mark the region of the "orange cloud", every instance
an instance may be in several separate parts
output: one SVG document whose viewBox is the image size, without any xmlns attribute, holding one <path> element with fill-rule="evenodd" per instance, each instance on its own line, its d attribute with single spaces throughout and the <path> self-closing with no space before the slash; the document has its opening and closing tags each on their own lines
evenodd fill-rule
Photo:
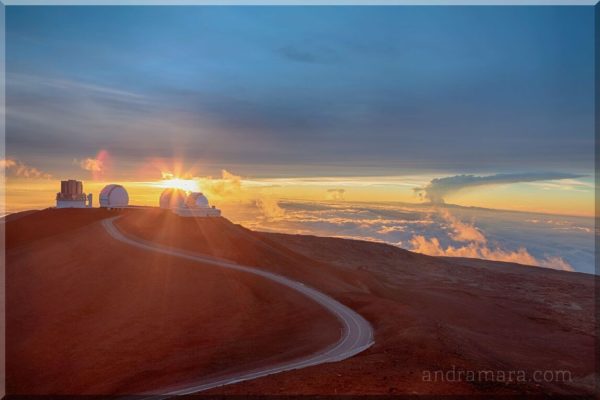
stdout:
<svg viewBox="0 0 600 400">
<path fill-rule="evenodd" d="M 95 158 L 89 157 L 81 160 L 77 159 L 73 159 L 73 164 L 77 165 L 84 170 L 88 171 L 91 173 L 93 180 L 99 180 L 104 178 L 107 173 L 109 169 L 110 159 L 108 152 L 105 150 L 100 150 Z"/>
<path fill-rule="evenodd" d="M 8 159 L 1 159 L 0 162 L 0 168 L 6 169 L 12 167 L 16 165 L 16 163 L 14 160 Z"/>
<path fill-rule="evenodd" d="M 214 179 L 210 177 L 196 178 L 203 192 L 208 195 L 211 196 L 226 200 L 234 200 L 239 201 L 242 197 L 242 188 L 241 177 L 234 174 L 224 169 L 221 172 L 222 175 L 220 179 Z"/>
<path fill-rule="evenodd" d="M 483 233 L 477 228 L 474 225 L 460 221 L 446 210 L 442 208 L 439 212 L 442 217 L 449 223 L 451 228 L 454 232 L 450 236 L 453 240 L 461 242 L 469 242 L 486 243 L 487 240 Z"/>
<path fill-rule="evenodd" d="M 448 246 L 445 250 L 440 244 L 437 238 L 426 239 L 424 236 L 416 235 L 411 239 L 412 251 L 435 256 L 465 257 L 517 263 L 568 271 L 573 271 L 573 267 L 560 257 L 555 256 L 542 259 L 538 259 L 530 254 L 523 246 L 516 251 L 508 251 L 497 248 L 492 249 L 477 243 L 473 243 L 460 247 Z"/>
<path fill-rule="evenodd" d="M 51 174 L 42 171 L 34 167 L 28 165 L 19 161 L 11 159 L 2 159 L 0 162 L 0 167 L 4 170 L 7 175 L 10 174 L 17 177 L 26 178 L 36 178 L 47 179 L 51 178 Z"/>
<path fill-rule="evenodd" d="M 102 160 L 91 158 L 87 158 L 85 159 L 80 161 L 79 164 L 82 169 L 93 172 L 102 172 L 104 168 L 104 164 Z"/>
<path fill-rule="evenodd" d="M 268 220 L 272 220 L 282 218 L 285 214 L 285 210 L 280 207 L 277 200 L 272 198 L 265 197 L 261 197 L 255 201 L 256 205 L 263 214 Z"/>
</svg>

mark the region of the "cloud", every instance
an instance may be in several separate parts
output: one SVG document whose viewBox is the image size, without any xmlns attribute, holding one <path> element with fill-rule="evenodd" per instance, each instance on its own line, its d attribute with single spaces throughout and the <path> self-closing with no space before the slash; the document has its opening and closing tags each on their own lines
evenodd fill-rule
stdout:
<svg viewBox="0 0 600 400">
<path fill-rule="evenodd" d="M 10 74 L 11 84 L 23 89 L 30 90 L 33 88 L 51 88 L 52 90 L 79 93 L 91 93 L 116 100 L 136 101 L 145 103 L 147 99 L 142 95 L 129 91 L 118 89 L 114 87 L 99 85 L 91 83 L 67 79 L 55 78 L 57 77 L 30 75 L 12 72 Z"/>
<path fill-rule="evenodd" d="M 215 179 L 208 177 L 196 178 L 204 193 L 212 197 L 216 197 L 222 200 L 241 200 L 243 196 L 241 180 L 241 177 L 234 174 L 224 169 L 221 172 L 221 179 Z"/>
<path fill-rule="evenodd" d="M 463 189 L 484 186 L 526 182 L 530 182 L 556 180 L 580 178 L 585 175 L 566 173 L 560 173 L 546 172 L 544 173 L 526 173 L 498 174 L 486 176 L 466 175 L 459 175 L 441 178 L 434 178 L 430 183 L 423 187 L 414 188 L 414 191 L 422 197 L 436 204 L 444 204 L 447 196 Z"/>
<path fill-rule="evenodd" d="M 326 198 L 329 200 L 344 200 L 345 193 L 345 189 L 328 189 L 327 192 Z"/>
<path fill-rule="evenodd" d="M 383 242 L 414 251 L 420 251 L 426 254 L 484 258 L 568 270 L 593 273 L 594 258 L 593 237 L 593 219 L 583 219 L 579 217 L 552 216 L 553 225 L 528 222 L 532 218 L 541 218 L 537 215 L 529 213 L 499 213 L 485 209 L 457 208 L 447 210 L 427 204 L 369 204 L 348 202 L 309 201 L 278 199 L 262 191 L 251 196 L 252 201 L 231 205 L 224 214 L 234 221 L 255 230 L 349 238 Z M 569 228 L 569 230 L 559 230 L 555 228 Z"/>
<path fill-rule="evenodd" d="M 410 241 L 412 251 L 435 256 L 467 257 L 485 259 L 497 261 L 511 262 L 569 271 L 574 271 L 571 265 L 558 256 L 552 256 L 539 259 L 530 254 L 526 248 L 522 246 L 515 251 L 507 250 L 501 248 L 497 246 L 491 247 L 487 245 L 488 241 L 483 232 L 477 228 L 472 224 L 466 223 L 461 221 L 444 208 L 438 211 L 443 220 L 449 224 L 448 228 L 452 231 L 448 235 L 454 242 L 467 242 L 467 244 L 458 246 L 448 245 L 445 249 L 440 243 L 439 239 L 435 237 L 427 238 L 422 235 L 414 235 Z"/>
<path fill-rule="evenodd" d="M 593 183 L 584 182 L 574 179 L 563 179 L 556 182 L 533 182 L 529 183 L 529 185 L 540 188 L 543 190 L 560 190 L 573 191 L 586 192 L 592 190 L 594 186 Z"/>
<path fill-rule="evenodd" d="M 541 219 L 534 218 L 525 220 L 527 222 L 534 224 L 544 224 L 548 226 L 553 230 L 567 231 L 576 232 L 593 233 L 593 228 L 591 227 L 581 226 L 575 223 L 568 221 L 564 221 L 549 219 Z"/>
<path fill-rule="evenodd" d="M 74 154 L 91 154 L 100 142 L 116 156 L 126 157 L 130 163 L 142 164 L 148 155 L 170 158 L 173 150 L 189 158 L 205 152 L 219 162 L 252 166 L 254 174 L 265 165 L 288 169 L 293 174 L 321 171 L 325 165 L 335 174 L 339 171 L 348 172 L 344 162 L 349 159 L 355 160 L 353 171 L 365 174 L 367 169 L 392 171 L 404 167 L 414 169 L 462 168 L 472 172 L 484 163 L 492 168 L 518 167 L 523 168 L 591 168 L 593 156 L 588 138 L 583 134 L 567 146 L 562 145 L 564 126 L 549 123 L 547 118 L 535 118 L 543 122 L 540 132 L 556 131 L 544 142 L 552 144 L 542 152 L 539 148 L 540 138 L 536 135 L 523 135 L 522 130 L 529 131 L 536 128 L 527 126 L 494 136 L 500 143 L 496 146 L 481 145 L 465 157 L 475 132 L 448 132 L 447 127 L 460 118 L 450 111 L 432 119 L 431 109 L 448 111 L 448 107 L 432 107 L 430 103 L 448 97 L 435 95 L 431 99 L 423 98 L 421 89 L 415 99 L 384 78 L 369 83 L 370 88 L 359 88 L 365 81 L 363 73 L 356 76 L 358 86 L 336 82 L 347 74 L 337 74 L 322 85 L 306 85 L 303 79 L 295 83 L 293 95 L 282 101 L 279 82 L 265 87 L 263 80 L 248 77 L 248 90 L 238 90 L 227 78 L 225 86 L 197 88 L 156 85 L 150 81 L 135 87 L 115 81 L 99 85 L 92 79 L 81 80 L 11 73 L 7 83 L 7 144 L 17 153 L 26 155 L 45 151 L 70 160 Z M 335 45 L 292 43 L 277 54 L 300 63 L 335 59 Z M 516 134 L 522 144 L 515 150 L 513 145 Z M 278 63 L 289 74 L 290 63 Z M 372 164 L 371 157 L 375 154 L 378 160 L 377 169 Z M 489 116 L 480 116 L 485 125 L 489 126 Z M 479 130 L 478 124 L 471 123 L 469 130 Z M 409 140 L 414 135 L 428 140 Z M 576 125 L 571 131 L 582 132 Z M 244 140 L 245 146 L 235 146 Z M 430 146 L 433 141 L 442 145 Z M 254 139 L 247 141 L 248 134 Z M 289 152 L 292 147 L 299 151 Z"/>
<path fill-rule="evenodd" d="M 5 174 L 23 178 L 34 178 L 49 179 L 52 177 L 51 174 L 47 173 L 36 168 L 21 162 L 17 160 L 9 159 L 2 159 L 0 162 L 0 167 L 4 170 Z"/>
<path fill-rule="evenodd" d="M 402 232 L 406 231 L 406 227 L 402 226 L 390 226 L 384 225 L 376 232 L 383 235 L 396 232 Z"/>
<path fill-rule="evenodd" d="M 104 168 L 103 161 L 98 159 L 91 158 L 87 158 L 83 160 L 73 160 L 83 169 L 92 172 L 102 172 Z"/>
<path fill-rule="evenodd" d="M 0 162 L 0 168 L 5 169 L 10 168 L 16 166 L 16 161 L 9 159 L 1 159 Z"/>
<path fill-rule="evenodd" d="M 283 217 L 285 213 L 284 209 L 280 207 L 277 200 L 272 198 L 263 197 L 256 200 L 255 203 L 259 210 L 260 210 L 266 219 L 270 220 L 279 219 Z"/>
<path fill-rule="evenodd" d="M 469 242 L 486 243 L 487 239 L 479 229 L 474 226 L 474 225 L 462 222 L 455 217 L 446 210 L 441 208 L 440 214 L 450 225 L 450 226 L 453 231 L 449 236 L 454 240 L 460 242 Z"/>
<path fill-rule="evenodd" d="M 574 270 L 571 265 L 558 256 L 552 256 L 541 259 L 538 259 L 530 254 L 525 247 L 521 247 L 515 251 L 504 250 L 499 248 L 490 248 L 480 243 L 472 242 L 463 246 L 455 247 L 450 245 L 445 248 L 440 244 L 439 240 L 435 237 L 428 239 L 421 235 L 416 235 L 410 240 L 411 250 L 420 253 L 436 256 L 465 257 L 507 262 L 517 263 L 561 270 L 570 271 Z"/>
<path fill-rule="evenodd" d="M 93 180 L 99 180 L 104 179 L 111 169 L 111 158 L 107 150 L 101 149 L 95 157 L 89 157 L 82 159 L 73 158 L 73 164 L 78 165 L 82 169 L 90 172 Z"/>
<path fill-rule="evenodd" d="M 492 245 L 484 233 L 472 223 L 462 221 L 445 209 L 434 209 L 425 219 L 421 213 L 412 213 L 408 210 L 396 209 L 391 210 L 372 208 L 359 209 L 353 205 L 345 206 L 316 208 L 311 206 L 285 202 L 283 207 L 274 199 L 261 199 L 255 202 L 268 224 L 257 223 L 258 229 L 286 231 L 290 233 L 314 234 L 385 242 L 404 247 L 412 251 L 436 256 L 466 257 L 517 263 L 569 271 L 575 270 L 570 264 L 558 255 L 536 257 L 524 246 L 520 246 L 516 249 L 505 249 L 501 243 L 494 240 Z M 383 217 L 388 212 L 390 217 Z M 440 218 L 433 218 L 436 214 Z"/>
</svg>

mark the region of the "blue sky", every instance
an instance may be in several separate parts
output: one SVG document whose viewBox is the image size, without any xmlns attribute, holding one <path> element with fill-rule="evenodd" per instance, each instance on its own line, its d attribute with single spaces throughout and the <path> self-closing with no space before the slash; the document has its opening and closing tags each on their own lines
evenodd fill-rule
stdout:
<svg viewBox="0 0 600 400">
<path fill-rule="evenodd" d="M 70 167 L 60 160 L 93 156 L 101 148 L 132 163 L 151 157 L 202 158 L 208 167 L 234 165 L 248 175 L 367 174 L 394 174 L 411 172 L 484 173 L 538 171 L 593 173 L 593 7 L 7 7 L 7 152 L 21 159 L 35 158 L 41 168 L 57 172 Z"/>
</svg>

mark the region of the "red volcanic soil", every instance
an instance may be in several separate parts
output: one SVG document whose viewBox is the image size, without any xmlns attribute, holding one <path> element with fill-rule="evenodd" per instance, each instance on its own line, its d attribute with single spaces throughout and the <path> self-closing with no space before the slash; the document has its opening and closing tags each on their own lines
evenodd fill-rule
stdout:
<svg viewBox="0 0 600 400">
<path fill-rule="evenodd" d="M 207 375 L 243 369 L 295 358 L 318 350 L 334 342 L 339 336 L 338 321 L 315 304 L 295 292 L 253 275 L 208 266 L 134 248 L 116 241 L 108 235 L 97 221 L 112 215 L 109 211 L 96 209 L 90 210 L 63 209 L 37 212 L 6 222 L 7 249 L 6 294 L 7 323 L 6 336 L 7 362 L 7 393 L 12 394 L 98 394 L 133 393 L 160 389 L 199 380 Z"/>
<path fill-rule="evenodd" d="M 358 311 L 374 325 L 376 344 L 369 350 L 343 362 L 275 375 L 210 391 L 214 394 L 353 394 L 406 393 L 432 394 L 511 393 L 589 393 L 593 390 L 594 354 L 594 290 L 592 276 L 506 263 L 461 259 L 446 260 L 413 253 L 389 245 L 351 240 L 297 235 L 257 233 L 233 224 L 222 218 L 205 220 L 178 218 L 169 213 L 131 213 L 117 223 L 123 230 L 146 239 L 190 250 L 195 250 L 272 270 L 298 279 L 324 291 Z M 455 382 L 433 382 L 424 381 L 426 371 L 451 371 L 464 370 L 524 371 L 530 379 L 537 370 L 569 370 L 572 380 L 568 382 L 519 382 L 497 382 L 503 378 L 497 373 L 495 381 Z M 151 229 L 154 223 L 168 228 L 160 230 Z"/>
<path fill-rule="evenodd" d="M 223 218 L 197 219 L 180 217 L 158 209 L 125 211 L 115 224 L 125 233 L 155 242 L 263 268 L 300 280 L 333 296 L 362 314 L 375 328 L 375 346 L 348 360 L 289 372 L 211 390 L 215 394 L 592 394 L 594 383 L 594 277 L 586 275 L 504 263 L 465 259 L 444 259 L 416 254 L 388 245 L 350 240 L 252 232 Z M 261 279 L 136 249 L 112 240 L 97 222 L 111 213 L 100 210 L 48 210 L 7 221 L 7 383 L 9 393 L 113 393 L 154 389 L 200 379 L 210 373 L 235 370 L 307 354 L 335 341 L 340 331 L 335 320 L 305 298 Z M 535 381 L 537 371 L 569 371 L 550 379 Z M 465 378 L 466 371 L 493 371 L 493 378 Z M 69 229 L 59 227 L 65 219 Z M 427 370 L 435 381 L 427 380 Z"/>
<path fill-rule="evenodd" d="M 368 350 L 342 363 L 324 365 L 301 371 L 285 373 L 210 391 L 220 394 L 294 393 L 311 394 L 331 393 L 342 394 L 538 394 L 577 394 L 590 395 L 594 393 L 595 357 L 594 277 L 588 275 L 499 262 L 470 259 L 445 259 L 415 254 L 386 244 L 309 236 L 260 233 L 263 238 L 284 245 L 293 251 L 340 268 L 345 268 L 348 274 L 367 273 L 379 284 L 375 288 L 367 284 L 366 293 L 345 293 L 341 298 L 374 324 L 376 344 Z M 467 371 L 473 371 L 479 378 L 466 378 Z M 491 380 L 485 371 L 494 371 Z M 548 379 L 539 378 L 545 372 Z M 464 378 L 457 378 L 461 370 Z"/>
<path fill-rule="evenodd" d="M 170 212 L 157 209 L 149 209 L 142 212 L 130 212 L 115 221 L 115 225 L 125 232 L 146 240 L 237 262 L 241 264 L 260 267 L 305 282 L 336 290 L 361 290 L 367 281 L 376 287 L 377 281 L 369 282 L 371 276 L 359 272 L 348 274 L 346 268 L 336 268 L 305 256 L 301 253 L 291 250 L 283 244 L 231 222 L 224 218 L 182 218 Z"/>
</svg>

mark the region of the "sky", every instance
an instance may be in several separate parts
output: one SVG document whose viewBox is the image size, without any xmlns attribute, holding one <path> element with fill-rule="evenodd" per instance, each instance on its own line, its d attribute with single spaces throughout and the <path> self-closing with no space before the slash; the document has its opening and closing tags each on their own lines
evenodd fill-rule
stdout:
<svg viewBox="0 0 600 400">
<path fill-rule="evenodd" d="M 6 8 L 6 158 L 0 163 L 7 175 L 7 211 L 52 206 L 60 178 L 83 179 L 86 190 L 96 193 L 108 182 L 124 183 L 136 204 L 155 204 L 167 178 L 193 179 L 186 185 L 209 193 L 216 205 L 323 201 L 368 203 L 389 202 L 476 207 L 590 217 L 594 214 L 593 7 L 441 7 L 392 6 L 298 7 L 207 6 L 185 7 L 13 7 Z"/>
</svg>

